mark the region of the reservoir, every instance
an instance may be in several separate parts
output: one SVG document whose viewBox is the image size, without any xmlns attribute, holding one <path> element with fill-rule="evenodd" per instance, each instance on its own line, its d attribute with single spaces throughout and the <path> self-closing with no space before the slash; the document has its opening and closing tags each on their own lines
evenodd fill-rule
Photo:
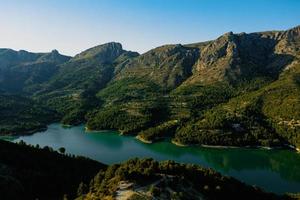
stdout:
<svg viewBox="0 0 300 200">
<path fill-rule="evenodd" d="M 13 138 L 10 139 L 15 142 L 22 140 L 28 144 L 44 146 L 49 146 L 56 150 L 61 147 L 65 147 L 67 153 L 84 156 L 88 157 L 106 164 L 112 164 L 121 162 L 136 157 L 142 158 L 151 157 L 157 160 L 172 160 L 183 163 L 189 163 L 198 164 L 205 167 L 209 167 L 214 169 L 222 174 L 232 176 L 248 184 L 255 185 L 260 187 L 267 191 L 278 193 L 293 192 L 300 192 L 300 154 L 289 150 L 272 149 L 272 150 L 262 149 L 232 148 L 187 147 L 180 147 L 173 144 L 169 141 L 163 141 L 151 144 L 146 144 L 139 141 L 131 136 L 121 136 L 116 132 L 110 131 L 86 132 L 83 125 L 69 128 L 65 128 L 58 124 L 51 124 L 46 131 L 36 133 L 32 135 Z"/>
</svg>

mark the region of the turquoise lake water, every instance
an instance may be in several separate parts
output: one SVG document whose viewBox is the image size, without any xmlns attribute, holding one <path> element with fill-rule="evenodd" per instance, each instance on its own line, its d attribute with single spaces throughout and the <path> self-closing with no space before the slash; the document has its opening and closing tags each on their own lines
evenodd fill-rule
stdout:
<svg viewBox="0 0 300 200">
<path fill-rule="evenodd" d="M 116 132 L 109 131 L 93 132 L 85 132 L 84 126 L 79 126 L 68 128 L 64 128 L 59 124 L 51 124 L 46 131 L 37 133 L 29 136 L 22 136 L 10 139 L 15 142 L 22 140 L 29 144 L 44 146 L 49 146 L 55 149 L 65 146 L 67 153 L 85 156 L 107 164 L 118 163 L 134 157 L 151 157 L 157 160 L 174 160 L 178 162 L 199 164 L 205 167 L 209 167 L 215 169 L 223 174 L 232 176 L 246 183 L 259 186 L 267 191 L 278 193 L 291 192 L 300 192 L 300 154 L 289 150 L 277 150 L 234 148 L 218 148 L 196 147 L 179 147 L 167 141 L 158 142 L 153 144 L 145 144 L 130 136 L 121 136 Z"/>
</svg>

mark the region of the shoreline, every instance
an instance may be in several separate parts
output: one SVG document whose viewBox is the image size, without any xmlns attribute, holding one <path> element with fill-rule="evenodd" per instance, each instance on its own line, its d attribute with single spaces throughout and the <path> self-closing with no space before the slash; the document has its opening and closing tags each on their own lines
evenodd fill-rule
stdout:
<svg viewBox="0 0 300 200">
<path fill-rule="evenodd" d="M 62 127 L 69 128 L 73 127 L 73 125 L 67 124 L 62 124 Z"/>
<path fill-rule="evenodd" d="M 21 133 L 17 133 L 15 132 L 7 134 L 0 135 L 3 136 L 27 136 L 32 135 L 39 132 L 43 132 L 47 130 L 49 128 L 47 127 L 40 127 L 42 128 L 38 128 L 34 129 L 25 131 L 21 131 Z"/>
<path fill-rule="evenodd" d="M 235 146 L 219 145 L 215 145 L 197 144 L 183 144 L 179 142 L 177 142 L 173 140 L 171 140 L 171 143 L 177 146 L 182 147 L 203 147 L 207 148 L 224 149 L 235 149 L 239 148 L 252 149 L 262 149 L 269 150 L 284 149 L 293 150 L 297 152 L 298 153 L 300 153 L 300 149 L 290 145 L 286 146 L 268 147 L 270 146 L 249 146 L 251 145 L 243 146 Z"/>
<path fill-rule="evenodd" d="M 97 131 L 93 130 L 90 129 L 86 126 L 84 126 L 85 132 L 95 132 Z"/>
<path fill-rule="evenodd" d="M 150 144 L 154 143 L 152 142 L 154 141 L 147 140 L 138 135 L 134 137 L 136 138 L 136 139 L 143 143 Z"/>
<path fill-rule="evenodd" d="M 42 132 L 47 130 L 49 128 L 47 127 L 48 126 L 39 128 L 29 131 L 25 132 L 25 135 L 31 135 L 37 132 Z"/>
<path fill-rule="evenodd" d="M 171 143 L 179 147 L 198 147 L 213 148 L 217 149 L 236 148 L 257 149 L 273 150 L 280 149 L 286 149 L 295 151 L 296 153 L 300 153 L 300 148 L 290 145 L 278 146 L 274 147 L 264 146 L 248 146 L 250 145 L 244 146 L 237 146 L 217 145 L 196 144 L 183 144 L 173 140 L 175 139 L 171 139 Z M 42 128 L 38 128 L 20 133 L 15 133 L 0 135 L 1 136 L 23 136 L 35 134 L 35 133 L 45 131 L 49 128 L 47 127 L 40 127 Z M 86 126 L 84 126 L 84 128 L 85 132 L 98 133 L 110 131 L 113 131 L 117 133 L 121 136 L 124 136 L 120 130 L 94 130 L 90 129 Z M 143 143 L 148 144 L 152 144 L 156 142 L 156 141 L 147 140 L 136 134 L 135 139 L 136 139 Z M 62 127 L 66 127 L 69 128 L 74 126 L 70 125 L 62 124 Z"/>
<path fill-rule="evenodd" d="M 147 144 L 152 144 L 163 140 L 167 138 L 162 137 L 158 138 L 156 138 L 153 140 L 149 140 L 145 139 L 139 135 L 136 135 L 135 138 L 140 141 Z"/>
<path fill-rule="evenodd" d="M 174 141 L 174 139 L 171 139 L 171 143 L 179 147 L 191 147 L 193 146 L 198 147 L 213 148 L 220 149 L 237 148 L 256 149 L 274 150 L 277 149 L 287 149 L 292 150 L 297 152 L 295 153 L 300 153 L 300 148 L 290 145 L 286 145 L 274 147 L 264 146 L 258 146 L 260 145 L 254 146 L 247 145 L 245 146 L 237 146 L 219 145 L 215 145 L 197 144 L 185 144 L 178 142 Z M 143 143 L 148 144 L 152 144 L 156 142 L 158 140 L 147 140 L 138 135 L 136 135 L 135 138 L 136 139 Z M 88 129 L 85 125 L 85 130 L 89 132 L 93 132 L 110 131 L 114 131 L 118 132 L 120 136 L 124 136 L 125 134 L 121 133 L 123 132 L 119 130 L 96 130 L 92 130 Z"/>
<path fill-rule="evenodd" d="M 186 147 L 191 146 L 193 145 L 189 145 L 183 144 L 179 142 L 177 142 L 172 139 L 171 142 L 173 144 L 180 147 Z"/>
<path fill-rule="evenodd" d="M 122 136 L 121 132 L 117 130 L 111 130 L 107 129 L 103 130 L 94 130 L 87 128 L 89 127 L 84 126 L 84 129 L 85 133 L 96 133 L 111 132 L 115 132 L 119 135 Z"/>
</svg>

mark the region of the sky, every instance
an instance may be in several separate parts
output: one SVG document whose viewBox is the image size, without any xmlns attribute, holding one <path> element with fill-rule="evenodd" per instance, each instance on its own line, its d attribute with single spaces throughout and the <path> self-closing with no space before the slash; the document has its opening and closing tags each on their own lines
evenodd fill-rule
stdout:
<svg viewBox="0 0 300 200">
<path fill-rule="evenodd" d="M 17 50 L 22 49 L 35 52 L 48 52 L 56 48 L 60 53 L 72 56 L 84 50 L 97 45 L 113 41 L 122 43 L 124 49 L 143 53 L 155 47 L 167 44 L 184 44 L 205 41 L 214 39 L 224 33 L 231 31 L 236 33 L 243 32 L 253 32 L 271 30 L 285 30 L 300 25 L 300 0 L 25 0 L 0 0 L 0 48 L 11 48 Z"/>
</svg>

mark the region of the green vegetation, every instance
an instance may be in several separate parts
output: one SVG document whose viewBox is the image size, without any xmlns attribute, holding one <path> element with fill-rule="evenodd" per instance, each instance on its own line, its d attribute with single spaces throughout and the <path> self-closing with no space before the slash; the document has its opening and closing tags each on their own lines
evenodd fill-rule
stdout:
<svg viewBox="0 0 300 200">
<path fill-rule="evenodd" d="M 110 106 L 102 109 L 99 111 L 92 112 L 87 115 L 88 120 L 86 125 L 88 129 L 94 130 L 109 129 L 118 130 L 122 132 L 120 133 L 126 134 L 128 133 L 133 134 L 138 132 L 145 128 L 153 125 L 161 121 L 167 115 L 166 110 L 160 103 L 156 103 L 150 102 L 152 103 L 143 103 L 139 106 L 136 104 L 122 105 L 124 106 L 118 105 Z"/>
<path fill-rule="evenodd" d="M 299 94 L 300 88 L 297 79 L 300 67 L 299 64 L 293 68 L 282 73 L 279 79 L 255 91 L 240 95 L 231 99 L 226 103 L 221 104 L 205 112 L 204 115 L 194 121 L 186 123 L 181 129 L 177 131 L 175 138 L 176 142 L 187 144 L 205 144 L 216 145 L 218 144 L 240 146 L 251 145 L 274 146 L 282 145 L 290 143 L 295 146 L 299 146 L 299 128 L 298 124 L 299 114 Z"/>
<path fill-rule="evenodd" d="M 220 174 L 210 169 L 206 169 L 197 165 L 185 164 L 181 164 L 170 161 L 157 162 L 152 159 L 132 159 L 120 164 L 108 166 L 83 157 L 59 153 L 48 147 L 30 146 L 21 141 L 17 144 L 0 140 L 0 186 L 1 199 L 6 200 L 29 199 L 91 199 L 96 200 L 111 199 L 115 199 L 117 195 L 127 195 L 128 199 L 132 200 L 141 199 L 146 200 L 155 198 L 158 199 L 181 199 L 183 200 L 205 198 L 206 199 L 219 199 L 223 198 L 238 199 L 292 199 L 297 197 L 297 195 L 283 195 L 281 196 L 265 192 L 258 188 L 253 186 L 249 186 L 234 179 Z"/>
<path fill-rule="evenodd" d="M 53 75 L 56 74 L 59 69 L 59 65 L 69 60 L 71 58 L 66 56 L 61 55 L 55 50 L 50 53 L 32 53 L 21 50 L 22 51 L 16 51 L 9 49 L 0 49 L 0 86 L 0 90 L 11 93 L 30 92 L 34 92 L 38 90 L 42 85 L 44 83 L 50 80 Z"/>
<path fill-rule="evenodd" d="M 85 123 L 89 130 L 110 129 L 117 130 L 125 134 L 136 134 L 139 139 L 150 142 L 170 136 L 176 144 L 224 145 L 245 146 L 285 146 L 290 145 L 300 148 L 300 98 L 300 69 L 299 26 L 286 31 L 239 34 L 227 33 L 212 41 L 187 45 L 165 45 L 154 49 L 141 55 L 133 52 L 123 50 L 121 44 L 113 42 L 91 48 L 71 58 L 63 56 L 56 51 L 46 54 L 36 54 L 23 51 L 18 52 L 7 49 L 0 49 L 0 94 L 11 96 L 15 93 L 25 99 L 23 104 L 15 102 L 9 106 L 5 105 L 4 117 L 0 120 L 1 134 L 31 132 L 47 127 L 46 124 L 58 120 L 65 125 L 74 125 Z M 33 105 L 29 111 L 29 104 Z"/>
<path fill-rule="evenodd" d="M 61 153 L 64 154 L 66 150 L 64 147 L 61 147 L 57 150 Z"/>
<path fill-rule="evenodd" d="M 88 192 L 81 195 L 86 199 L 113 199 L 122 191 L 127 191 L 128 199 L 134 200 L 135 199 L 180 199 L 184 200 L 205 198 L 206 199 L 290 199 L 286 196 L 278 196 L 266 193 L 258 188 L 252 186 L 248 186 L 232 178 L 223 176 L 216 172 L 210 169 L 206 169 L 196 165 L 180 164 L 170 161 L 158 162 L 151 159 L 133 159 L 121 164 L 109 166 L 107 170 L 99 172 L 92 180 Z"/>
<path fill-rule="evenodd" d="M 94 114 L 92 113 L 90 114 L 92 118 L 87 123 L 88 130 L 89 129 L 93 130 L 110 129 L 115 130 L 119 130 L 123 133 L 130 133 L 135 132 L 146 126 L 147 123 L 150 122 L 149 117 L 140 117 L 128 114 L 126 110 L 122 110 L 122 109 L 123 108 L 114 106 L 106 109 L 104 109 L 99 112 Z"/>
<path fill-rule="evenodd" d="M 41 105 L 28 98 L 15 95 L 0 95 L 0 135 L 23 134 L 29 134 L 36 131 L 44 130 L 49 122 L 54 121 L 58 119 L 58 117 L 56 113 Z"/>
<path fill-rule="evenodd" d="M 160 87 L 153 82 L 151 81 L 139 78 L 125 78 L 123 79 L 111 82 L 109 85 L 98 93 L 97 96 L 110 102 L 118 103 L 118 102 L 122 103 L 130 101 L 137 99 L 150 98 L 160 92 Z"/>
<path fill-rule="evenodd" d="M 0 140 L 0 189 L 1 199 L 6 200 L 15 200 L 22 199 L 26 200 L 39 199 L 62 199 L 63 195 L 68 196 L 69 199 L 73 199 L 77 194 L 77 189 L 80 184 L 88 183 L 93 176 L 101 169 L 106 169 L 105 165 L 86 158 L 73 156 L 59 153 L 48 147 L 40 148 L 39 146 L 33 147 L 27 145 L 23 142 L 16 144 Z"/>
<path fill-rule="evenodd" d="M 176 129 L 179 124 L 180 123 L 176 120 L 171 120 L 173 121 L 168 121 L 155 127 L 152 127 L 148 129 L 142 131 L 138 134 L 137 138 L 145 142 L 151 142 L 159 140 L 164 138 L 173 136 L 175 133 Z"/>
</svg>

